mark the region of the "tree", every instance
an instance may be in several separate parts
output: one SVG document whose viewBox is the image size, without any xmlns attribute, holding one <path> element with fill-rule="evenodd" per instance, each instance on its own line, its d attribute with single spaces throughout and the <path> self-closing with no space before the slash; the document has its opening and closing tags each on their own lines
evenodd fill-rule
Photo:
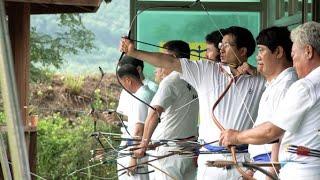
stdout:
<svg viewBox="0 0 320 180">
<path fill-rule="evenodd" d="M 59 30 L 52 35 L 47 34 L 36 31 L 38 30 L 34 27 L 31 28 L 30 42 L 31 46 L 31 65 L 30 69 L 31 77 L 31 81 L 37 81 L 40 77 L 44 77 L 46 69 L 52 66 L 59 69 L 65 60 L 64 57 L 65 55 L 70 54 L 76 55 L 81 51 L 89 52 L 96 47 L 93 44 L 95 38 L 94 34 L 83 25 L 80 14 L 61 14 L 57 20 L 58 22 Z"/>
</svg>

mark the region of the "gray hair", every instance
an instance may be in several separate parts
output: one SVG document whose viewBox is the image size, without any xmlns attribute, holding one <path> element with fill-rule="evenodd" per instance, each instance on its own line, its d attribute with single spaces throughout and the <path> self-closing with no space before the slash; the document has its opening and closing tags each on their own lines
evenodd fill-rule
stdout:
<svg viewBox="0 0 320 180">
<path fill-rule="evenodd" d="M 320 23 L 312 21 L 308 22 L 307 22 L 299 26 L 292 30 L 291 35 L 291 40 L 295 43 L 297 43 L 302 46 L 305 45 L 309 45 L 313 47 L 320 56 Z"/>
</svg>

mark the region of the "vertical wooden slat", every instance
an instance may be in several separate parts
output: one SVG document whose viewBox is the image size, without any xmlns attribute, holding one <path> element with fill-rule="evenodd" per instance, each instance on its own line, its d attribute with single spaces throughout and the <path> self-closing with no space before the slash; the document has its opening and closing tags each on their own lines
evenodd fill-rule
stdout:
<svg viewBox="0 0 320 180">
<path fill-rule="evenodd" d="M 1 0 L 0 3 L 0 50 L 0 54 L 1 90 L 2 96 L 4 103 L 4 109 L 6 114 L 9 144 L 9 146 L 13 168 L 14 179 L 23 179 L 30 180 L 30 170 L 28 161 L 28 157 L 26 149 L 25 141 L 25 137 L 23 131 L 23 126 L 20 107 L 19 98 L 16 82 L 14 67 L 14 61 L 11 43 L 10 41 L 8 25 L 8 20 L 5 13 L 5 5 L 3 0 Z M 30 13 L 30 7 L 29 10 Z"/>
<path fill-rule="evenodd" d="M 35 131 L 31 132 L 30 131 L 29 141 L 30 139 L 29 149 L 29 153 L 28 151 L 29 157 L 29 162 L 30 170 L 31 172 L 36 174 L 36 170 L 37 156 L 36 157 L 37 153 L 37 132 Z M 34 180 L 38 179 L 35 176 L 32 176 L 30 177 Z"/>
<path fill-rule="evenodd" d="M 320 2 L 317 0 L 313 0 L 312 3 L 312 20 L 315 21 L 320 22 Z"/>
<path fill-rule="evenodd" d="M 260 18 L 260 29 L 259 31 L 268 27 L 268 18 L 269 14 L 268 9 L 268 5 L 269 1 L 267 0 L 261 0 L 260 2 L 261 4 L 260 15 L 261 13 Z"/>
<path fill-rule="evenodd" d="M 298 9 L 299 9 L 298 6 L 299 1 L 297 0 L 289 0 L 288 7 L 288 16 L 291 16 L 297 13 Z"/>
<path fill-rule="evenodd" d="M 14 61 L 14 65 L 17 88 L 19 96 L 19 100 L 21 109 L 21 113 L 24 125 L 28 124 L 27 123 L 27 110 L 26 108 L 28 104 L 27 99 L 29 87 L 29 69 L 30 57 L 29 52 L 30 28 L 30 3 L 15 3 L 15 5 L 9 8 L 8 14 L 9 22 L 9 30 L 11 42 Z"/>
<path fill-rule="evenodd" d="M 276 1 L 276 9 L 275 11 L 276 15 L 276 19 L 279 19 L 285 16 L 285 4 L 284 0 L 280 0 Z"/>
<path fill-rule="evenodd" d="M 28 113 L 27 109 L 28 103 L 29 81 L 30 55 L 30 3 L 12 3 L 10 7 L 8 8 L 9 30 L 12 49 L 14 62 L 14 66 L 17 88 L 23 124 L 24 126 L 28 126 Z M 25 133 L 26 137 L 26 142 L 28 150 L 30 171 L 36 174 L 36 140 L 37 142 L 36 132 L 28 132 L 30 133 Z M 33 176 L 32 179 L 36 179 Z"/>
</svg>

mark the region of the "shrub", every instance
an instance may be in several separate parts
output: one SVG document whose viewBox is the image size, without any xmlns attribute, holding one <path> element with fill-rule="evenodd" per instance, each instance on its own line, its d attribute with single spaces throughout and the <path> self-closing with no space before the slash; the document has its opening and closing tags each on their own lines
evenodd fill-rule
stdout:
<svg viewBox="0 0 320 180">
<path fill-rule="evenodd" d="M 82 88 L 84 84 L 84 77 L 82 76 L 77 76 L 67 75 L 63 80 L 65 86 L 68 91 L 73 94 L 78 94 L 80 93 Z"/>
<path fill-rule="evenodd" d="M 0 111 L 0 125 L 6 124 L 6 117 L 4 112 L 2 111 Z"/>
<path fill-rule="evenodd" d="M 100 147 L 95 140 L 95 139 L 90 136 L 93 131 L 93 121 L 91 117 L 85 116 L 79 117 L 76 122 L 71 122 L 64 118 L 58 113 L 51 116 L 41 119 L 38 125 L 38 156 L 37 171 L 40 176 L 52 179 L 90 179 L 91 175 L 106 177 L 112 177 L 116 176 L 116 167 L 115 163 L 109 163 L 82 171 L 87 174 L 77 173 L 71 176 L 66 176 L 70 173 L 98 162 L 88 162 L 91 158 L 90 150 L 95 149 Z M 108 132 L 116 132 L 120 130 L 101 122 L 96 126 L 103 131 Z"/>
<path fill-rule="evenodd" d="M 48 83 L 52 81 L 55 73 L 54 71 L 49 69 L 50 68 L 40 68 L 42 69 L 36 68 L 30 68 L 30 81 L 33 83 Z"/>
</svg>

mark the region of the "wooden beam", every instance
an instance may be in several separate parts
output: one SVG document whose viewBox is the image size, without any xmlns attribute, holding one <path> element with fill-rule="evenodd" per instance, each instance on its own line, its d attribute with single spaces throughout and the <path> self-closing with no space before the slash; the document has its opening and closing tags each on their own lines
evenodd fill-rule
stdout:
<svg viewBox="0 0 320 180">
<path fill-rule="evenodd" d="M 96 12 L 98 8 L 99 7 L 89 6 L 77 6 L 65 5 L 39 4 L 32 4 L 31 7 L 31 14 L 49 14 L 68 13 L 87 13 Z"/>
<path fill-rule="evenodd" d="M 202 3 L 208 11 L 239 11 L 237 12 L 246 11 L 244 12 L 251 11 L 260 11 L 262 7 L 260 2 L 208 2 L 202 2 Z M 150 9 L 150 11 L 157 11 L 161 10 L 170 11 L 203 11 L 203 8 L 199 5 L 192 6 L 191 8 L 179 8 L 165 7 L 168 6 L 183 6 L 187 4 L 186 2 L 178 1 L 137 1 L 136 6 L 138 11 L 153 7 L 157 7 L 159 8 Z M 190 4 L 192 3 L 191 1 Z"/>
<path fill-rule="evenodd" d="M 102 1 L 103 0 L 4 0 L 7 2 L 14 2 L 27 3 L 42 4 L 46 4 L 63 5 L 82 6 L 90 6 L 99 7 L 99 6 Z"/>
<path fill-rule="evenodd" d="M 75 3 L 55 3 L 52 2 L 52 4 L 48 3 L 30 3 L 30 14 L 48 14 L 67 13 L 88 13 L 95 12 L 99 9 L 100 4 L 99 0 L 94 0 L 97 1 L 95 4 L 87 4 Z M 5 4 L 6 8 L 8 10 L 22 3 L 23 2 L 16 2 L 19 0 L 7 0 Z"/>
</svg>

